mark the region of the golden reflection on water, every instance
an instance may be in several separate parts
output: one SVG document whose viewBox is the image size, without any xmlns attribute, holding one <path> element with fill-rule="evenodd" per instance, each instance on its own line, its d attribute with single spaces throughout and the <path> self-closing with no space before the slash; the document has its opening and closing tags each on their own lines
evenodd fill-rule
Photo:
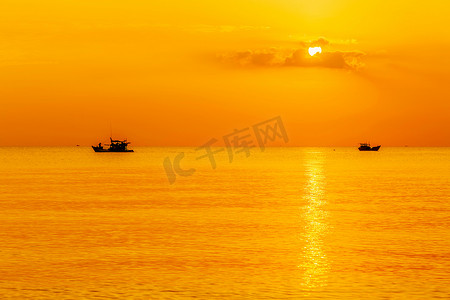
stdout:
<svg viewBox="0 0 450 300">
<path fill-rule="evenodd" d="M 450 255 L 450 200 L 450 148 L 384 148 L 381 152 L 362 153 L 352 148 L 271 148 L 259 157 L 251 157 L 229 164 L 227 154 L 222 152 L 223 163 L 214 171 L 208 167 L 170 186 L 161 163 L 169 153 L 195 153 L 195 148 L 167 148 L 139 147 L 133 155 L 99 155 L 87 147 L 0 148 L 0 286 L 0 299 L 281 299 L 450 299 Z"/>
<path fill-rule="evenodd" d="M 304 208 L 304 212 L 302 216 L 305 224 L 304 232 L 305 246 L 302 254 L 300 268 L 303 269 L 303 279 L 301 284 L 304 290 L 313 290 L 317 288 L 326 286 L 328 277 L 329 267 L 329 263 L 324 248 L 324 239 L 328 231 L 329 226 L 328 221 L 328 215 L 325 209 L 326 201 L 326 196 L 324 191 L 325 179 L 323 171 L 323 158 L 320 152 L 307 153 L 305 165 L 306 176 L 308 181 L 304 195 L 307 204 Z"/>
</svg>

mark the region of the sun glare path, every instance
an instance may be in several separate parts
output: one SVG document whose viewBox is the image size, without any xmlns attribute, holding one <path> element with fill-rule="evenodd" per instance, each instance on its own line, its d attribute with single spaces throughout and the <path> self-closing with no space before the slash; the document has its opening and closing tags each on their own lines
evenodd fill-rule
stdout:
<svg viewBox="0 0 450 300">
<path fill-rule="evenodd" d="M 317 53 L 322 53 L 322 51 L 321 47 L 309 47 L 308 51 L 311 57 L 312 56 L 313 56 Z"/>
</svg>

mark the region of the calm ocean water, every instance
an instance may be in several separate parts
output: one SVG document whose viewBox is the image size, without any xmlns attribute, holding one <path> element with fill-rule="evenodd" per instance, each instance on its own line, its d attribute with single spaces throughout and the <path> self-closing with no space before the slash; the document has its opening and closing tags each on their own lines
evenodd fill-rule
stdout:
<svg viewBox="0 0 450 300">
<path fill-rule="evenodd" d="M 38 147 L 18 148 L 0 148 L 0 299 L 329 299 L 404 298 L 413 299 L 450 298 L 450 148 L 381 148 L 380 152 L 360 152 L 355 148 L 283 148 L 269 148 L 264 152 L 254 149 L 248 158 L 240 152 L 231 164 L 225 151 L 217 154 L 217 168 L 213 170 L 207 159 L 196 160 L 195 148 L 168 148 L 134 147 L 136 153 L 95 153 L 88 147 Z M 163 167 L 163 159 L 168 156 L 172 159 L 181 151 L 187 154 L 181 165 L 183 169 L 196 168 L 192 176 L 180 177 L 170 186 Z"/>
</svg>

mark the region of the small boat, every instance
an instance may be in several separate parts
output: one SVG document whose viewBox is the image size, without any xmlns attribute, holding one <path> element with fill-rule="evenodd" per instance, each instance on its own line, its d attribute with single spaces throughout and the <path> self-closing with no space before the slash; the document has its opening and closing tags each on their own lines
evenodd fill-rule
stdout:
<svg viewBox="0 0 450 300">
<path fill-rule="evenodd" d="M 92 146 L 93 150 L 96 152 L 134 152 L 133 150 L 129 149 L 128 150 L 128 145 L 131 143 L 126 140 L 114 140 L 110 137 L 111 142 L 108 149 L 104 149 L 104 148 L 100 142 L 97 146 Z"/>
<path fill-rule="evenodd" d="M 371 148 L 370 143 L 360 143 L 359 151 L 378 151 L 380 149 L 381 145 L 376 146 L 372 147 Z"/>
</svg>

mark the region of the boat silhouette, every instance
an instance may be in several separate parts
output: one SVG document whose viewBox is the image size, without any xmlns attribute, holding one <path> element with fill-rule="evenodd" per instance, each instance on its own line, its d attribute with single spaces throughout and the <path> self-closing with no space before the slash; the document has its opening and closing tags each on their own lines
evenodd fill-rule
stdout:
<svg viewBox="0 0 450 300">
<path fill-rule="evenodd" d="M 106 150 L 100 142 L 97 146 L 92 146 L 93 150 L 96 152 L 134 152 L 134 150 L 128 149 L 128 145 L 131 143 L 126 140 L 113 140 L 110 136 L 110 144 L 105 144 L 110 146 Z"/>
<path fill-rule="evenodd" d="M 370 143 L 360 143 L 359 151 L 378 151 L 380 149 L 381 145 L 376 146 L 372 147 L 371 147 Z"/>
</svg>

